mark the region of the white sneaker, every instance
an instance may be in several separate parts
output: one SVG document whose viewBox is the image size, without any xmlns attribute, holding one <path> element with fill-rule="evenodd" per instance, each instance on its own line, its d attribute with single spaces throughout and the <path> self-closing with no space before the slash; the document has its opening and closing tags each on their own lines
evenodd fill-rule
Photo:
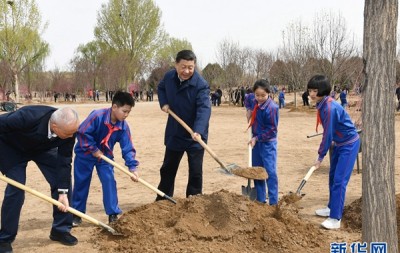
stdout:
<svg viewBox="0 0 400 253">
<path fill-rule="evenodd" d="M 329 217 L 330 215 L 330 209 L 331 208 L 327 207 L 322 209 L 317 209 L 315 212 L 316 215 L 318 216 L 325 217 Z"/>
<path fill-rule="evenodd" d="M 327 219 L 320 225 L 326 229 L 339 229 L 340 227 L 341 220 L 333 219 L 334 218 L 329 218 Z"/>
</svg>

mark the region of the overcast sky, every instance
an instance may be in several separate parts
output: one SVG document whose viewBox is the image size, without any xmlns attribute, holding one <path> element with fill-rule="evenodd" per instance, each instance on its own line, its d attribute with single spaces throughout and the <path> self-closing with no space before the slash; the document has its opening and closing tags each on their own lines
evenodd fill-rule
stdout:
<svg viewBox="0 0 400 253">
<path fill-rule="evenodd" d="M 154 0 L 162 12 L 162 23 L 166 31 L 170 36 L 181 39 L 187 39 L 191 44 L 200 64 L 203 68 L 208 63 L 216 62 L 216 51 L 220 43 L 225 39 L 238 43 L 242 47 L 248 47 L 269 50 L 273 50 L 282 44 L 282 33 L 290 23 L 301 19 L 305 25 L 310 25 L 317 12 L 327 12 L 341 13 L 345 20 L 349 31 L 355 34 L 357 41 L 361 44 L 362 40 L 364 0 L 234 0 Z M 51 55 L 47 61 L 47 69 L 59 68 L 64 69 L 73 55 L 79 44 L 84 44 L 94 39 L 93 31 L 96 23 L 97 14 L 102 4 L 109 2 L 102 0 L 70 0 L 66 1 L 48 0 L 36 0 L 44 21 L 50 23 L 42 37 L 50 44 Z"/>
</svg>

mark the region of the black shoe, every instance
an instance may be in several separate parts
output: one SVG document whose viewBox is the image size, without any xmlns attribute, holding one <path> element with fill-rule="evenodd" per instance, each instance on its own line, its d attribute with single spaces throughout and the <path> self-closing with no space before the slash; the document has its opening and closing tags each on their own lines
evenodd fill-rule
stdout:
<svg viewBox="0 0 400 253">
<path fill-rule="evenodd" d="M 68 246 L 72 246 L 77 244 L 78 242 L 77 238 L 72 235 L 68 232 L 60 232 L 53 230 L 52 229 L 50 236 L 49 236 L 51 240 L 60 242 L 61 243 Z"/>
<path fill-rule="evenodd" d="M 117 214 L 111 214 L 113 215 L 109 215 L 109 224 L 116 222 L 118 219 L 118 218 Z"/>
<path fill-rule="evenodd" d="M 11 243 L 5 242 L 1 242 L 0 245 L 0 253 L 13 253 L 13 252 L 12 248 Z"/>
<path fill-rule="evenodd" d="M 82 222 L 82 218 L 78 217 L 80 216 L 73 215 L 73 219 L 72 226 L 74 227 L 78 227 Z"/>
</svg>

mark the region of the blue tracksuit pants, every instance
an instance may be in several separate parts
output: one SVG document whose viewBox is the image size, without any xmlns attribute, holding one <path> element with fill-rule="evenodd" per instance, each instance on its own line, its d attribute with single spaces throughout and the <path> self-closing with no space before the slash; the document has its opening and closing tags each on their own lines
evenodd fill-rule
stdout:
<svg viewBox="0 0 400 253">
<path fill-rule="evenodd" d="M 264 203 L 266 203 L 266 188 L 268 185 L 268 189 L 269 205 L 276 205 L 278 201 L 278 188 L 277 165 L 277 144 L 276 140 L 271 142 L 257 142 L 253 149 L 252 156 L 253 162 L 253 166 L 258 166 L 263 167 L 266 169 L 268 176 L 268 180 L 254 180 L 254 183 L 257 194 L 257 201 Z"/>
<path fill-rule="evenodd" d="M 117 190 L 116 181 L 114 177 L 114 171 L 113 167 L 104 161 L 99 161 L 93 157 L 89 159 L 76 156 L 74 160 L 74 184 L 72 198 L 72 207 L 86 214 L 86 205 L 88 197 L 92 176 L 94 166 L 96 166 L 96 170 L 102 185 L 103 200 L 103 204 L 105 211 L 107 215 L 118 214 L 122 213 L 119 207 L 118 202 Z"/>
<path fill-rule="evenodd" d="M 354 164 L 359 150 L 360 140 L 357 140 L 356 142 L 342 146 L 334 146 L 330 164 L 331 164 L 329 175 L 329 201 L 328 206 L 330 209 L 330 218 L 341 219 L 344 207 L 345 202 L 346 188 L 353 170 Z"/>
</svg>

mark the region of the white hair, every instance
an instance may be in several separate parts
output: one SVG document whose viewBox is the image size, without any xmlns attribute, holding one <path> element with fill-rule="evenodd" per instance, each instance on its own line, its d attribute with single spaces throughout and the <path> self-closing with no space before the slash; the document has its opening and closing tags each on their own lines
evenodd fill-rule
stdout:
<svg viewBox="0 0 400 253">
<path fill-rule="evenodd" d="M 65 108 L 60 108 L 58 109 L 51 115 L 50 120 L 51 122 L 56 124 L 60 126 L 67 126 L 73 124 L 77 124 L 77 123 L 79 120 L 77 112 L 73 109 L 69 107 L 63 107 Z"/>
</svg>

